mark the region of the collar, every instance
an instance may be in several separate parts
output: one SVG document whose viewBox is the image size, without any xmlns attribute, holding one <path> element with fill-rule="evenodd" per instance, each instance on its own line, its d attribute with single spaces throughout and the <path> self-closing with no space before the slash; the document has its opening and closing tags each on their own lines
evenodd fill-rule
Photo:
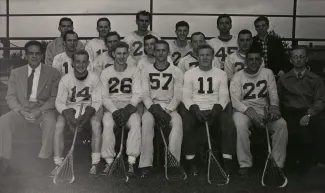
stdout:
<svg viewBox="0 0 325 193">
<path fill-rule="evenodd" d="M 40 65 L 36 68 L 35 69 L 35 73 L 38 72 L 40 72 L 42 64 L 41 62 Z M 31 73 L 33 69 L 31 68 L 29 64 L 28 65 L 28 74 L 30 71 Z"/>
<path fill-rule="evenodd" d="M 293 71 L 297 78 L 298 78 L 298 73 L 294 68 Z M 301 73 L 303 77 L 306 71 L 306 68 L 301 72 Z"/>
<path fill-rule="evenodd" d="M 243 54 L 239 52 L 239 50 L 236 51 L 238 57 L 245 60 L 246 59 L 246 55 Z"/>
<path fill-rule="evenodd" d="M 257 36 L 257 40 L 261 42 L 268 42 L 268 35 L 266 35 L 262 40 L 258 34 Z"/>
</svg>

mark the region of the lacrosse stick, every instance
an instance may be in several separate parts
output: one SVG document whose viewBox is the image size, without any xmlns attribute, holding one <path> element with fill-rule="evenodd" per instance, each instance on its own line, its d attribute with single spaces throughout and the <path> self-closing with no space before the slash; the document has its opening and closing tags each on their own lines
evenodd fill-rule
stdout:
<svg viewBox="0 0 325 193">
<path fill-rule="evenodd" d="M 207 179 L 210 184 L 215 183 L 219 186 L 225 185 L 229 183 L 229 177 L 223 169 L 217 160 L 213 152 L 211 145 L 209 130 L 208 124 L 207 121 L 205 122 L 206 128 L 207 136 L 209 148 L 208 153 L 208 166 Z"/>
<path fill-rule="evenodd" d="M 165 176 L 167 180 L 172 179 L 179 179 L 186 180 L 187 178 L 187 176 L 183 168 L 177 160 L 172 154 L 169 150 L 167 144 L 164 134 L 161 128 L 159 127 L 160 132 L 162 137 L 165 148 L 163 149 L 165 150 L 164 154 L 165 162 L 164 166 L 165 170 Z M 173 172 L 168 173 L 168 168 Z"/>
<path fill-rule="evenodd" d="M 128 182 L 129 178 L 127 175 L 126 169 L 125 168 L 125 164 L 123 158 L 123 150 L 124 132 L 124 127 L 125 129 L 124 125 L 122 128 L 121 141 L 120 148 L 119 152 L 114 161 L 108 175 L 110 178 L 119 179 L 125 179 L 126 182 Z"/>
<path fill-rule="evenodd" d="M 79 125 L 76 126 L 78 127 L 76 127 L 73 140 L 72 145 L 67 155 L 63 161 L 60 165 L 53 179 L 53 182 L 54 184 L 59 183 L 72 183 L 75 179 L 73 165 L 73 155 L 75 143 L 79 127 Z M 77 117 L 80 117 L 82 113 L 83 107 L 84 104 L 82 103 L 80 107 L 79 116 Z"/>
<path fill-rule="evenodd" d="M 264 187 L 272 187 L 270 186 L 281 188 L 285 187 L 287 185 L 288 181 L 281 168 L 279 168 L 274 159 L 272 155 L 272 151 L 269 139 L 269 135 L 267 126 L 267 122 L 266 121 L 265 127 L 267 139 L 268 150 L 268 154 L 263 173 L 261 182 Z M 264 111 L 265 117 L 268 117 L 268 107 L 264 107 Z"/>
</svg>

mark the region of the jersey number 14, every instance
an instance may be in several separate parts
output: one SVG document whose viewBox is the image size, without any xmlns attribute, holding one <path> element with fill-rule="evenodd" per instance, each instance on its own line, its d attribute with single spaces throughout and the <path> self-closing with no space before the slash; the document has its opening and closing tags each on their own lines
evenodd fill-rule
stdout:
<svg viewBox="0 0 325 193">
<path fill-rule="evenodd" d="M 92 97 L 91 96 L 89 93 L 89 87 L 86 87 L 81 90 L 80 91 L 76 93 L 76 86 L 74 86 L 71 90 L 72 92 L 70 100 L 72 102 L 76 102 L 76 97 L 83 97 L 85 98 L 82 100 L 86 101 L 84 100 L 88 100 Z"/>
</svg>

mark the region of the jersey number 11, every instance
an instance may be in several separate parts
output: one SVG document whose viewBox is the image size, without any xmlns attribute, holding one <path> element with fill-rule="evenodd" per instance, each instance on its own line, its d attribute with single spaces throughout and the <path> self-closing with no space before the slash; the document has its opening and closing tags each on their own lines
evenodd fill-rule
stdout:
<svg viewBox="0 0 325 193">
<path fill-rule="evenodd" d="M 199 77 L 201 78 L 198 78 L 198 80 L 200 84 L 200 89 L 199 87 L 198 93 L 203 94 L 205 94 L 204 85 L 204 81 L 203 77 Z M 212 77 L 208 77 L 210 78 L 207 78 L 208 86 L 207 94 L 209 94 L 213 93 L 212 86 Z"/>
</svg>

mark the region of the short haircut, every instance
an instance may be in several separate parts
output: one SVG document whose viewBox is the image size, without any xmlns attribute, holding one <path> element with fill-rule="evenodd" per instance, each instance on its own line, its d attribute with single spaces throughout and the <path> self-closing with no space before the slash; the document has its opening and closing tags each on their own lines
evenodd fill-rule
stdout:
<svg viewBox="0 0 325 193">
<path fill-rule="evenodd" d="M 42 55 L 44 51 L 42 45 L 39 41 L 34 40 L 30 40 L 32 41 L 28 41 L 25 45 L 24 47 L 25 49 L 26 54 L 28 52 L 28 48 L 31 46 L 38 46 L 40 48 Z"/>
<path fill-rule="evenodd" d="M 261 55 L 262 58 L 262 47 L 261 43 L 257 42 L 253 42 L 253 43 L 248 51 L 246 55 L 246 59 L 250 53 L 257 53 Z"/>
<path fill-rule="evenodd" d="M 252 32 L 251 31 L 247 29 L 245 29 L 241 30 L 238 34 L 238 39 L 240 35 L 243 34 L 250 34 L 251 38 L 252 36 Z"/>
<path fill-rule="evenodd" d="M 126 50 L 129 50 L 129 45 L 125 42 L 121 41 L 117 43 L 113 46 L 113 47 L 111 51 L 114 52 L 115 52 L 117 48 L 126 48 Z"/>
<path fill-rule="evenodd" d="M 163 44 L 167 45 L 168 51 L 170 50 L 169 45 L 169 43 L 167 41 L 163 40 L 160 40 L 156 41 L 155 45 L 159 44 Z"/>
<path fill-rule="evenodd" d="M 194 32 L 193 34 L 192 32 L 191 39 L 192 42 L 192 38 L 197 35 L 201 35 L 205 38 L 204 39 L 207 37 L 203 34 L 205 33 L 199 32 Z"/>
<path fill-rule="evenodd" d="M 136 20 L 139 20 L 140 16 L 141 15 L 145 16 L 149 16 L 149 20 L 151 21 L 152 17 L 151 19 L 151 15 L 148 11 L 144 10 L 139 11 L 136 15 Z"/>
<path fill-rule="evenodd" d="M 156 36 L 149 34 L 150 35 L 145 35 L 144 38 L 144 42 L 147 40 L 151 39 L 155 39 L 155 43 L 156 41 L 157 43 L 158 39 Z"/>
<path fill-rule="evenodd" d="M 103 21 L 107 21 L 109 26 L 111 26 L 111 23 L 109 19 L 105 17 L 103 17 L 97 20 L 97 27 L 99 24 L 99 22 Z"/>
<path fill-rule="evenodd" d="M 67 35 L 70 34 L 76 34 L 77 35 L 77 39 L 78 39 L 78 35 L 75 31 L 71 30 L 67 31 L 63 36 L 63 40 L 66 41 Z"/>
<path fill-rule="evenodd" d="M 224 14 L 220 15 L 217 19 L 217 25 L 219 25 L 221 19 L 224 18 L 228 18 L 230 20 L 230 24 L 232 24 L 232 20 L 230 16 L 227 14 Z"/>
<path fill-rule="evenodd" d="M 89 55 L 87 51 L 83 49 L 79 49 L 81 50 L 77 50 L 73 55 L 73 59 L 72 57 L 73 61 L 75 60 L 75 56 L 78 55 L 86 55 L 87 56 L 87 60 L 89 60 Z"/>
<path fill-rule="evenodd" d="M 106 38 L 105 37 L 105 42 L 106 42 L 108 37 L 115 36 L 117 36 L 119 40 L 121 39 L 119 34 L 115 31 L 110 31 L 109 33 L 108 31 Z"/>
<path fill-rule="evenodd" d="M 189 24 L 185 21 L 180 21 L 176 23 L 175 29 L 177 30 L 179 26 L 180 27 L 187 27 L 189 30 Z"/>
<path fill-rule="evenodd" d="M 268 26 L 269 24 L 269 19 L 267 17 L 263 16 L 259 16 L 254 22 L 254 26 L 256 26 L 257 23 L 261 21 L 265 21 Z"/>
<path fill-rule="evenodd" d="M 202 44 L 198 46 L 197 51 L 197 55 L 201 49 L 208 49 L 212 50 L 212 56 L 214 56 L 214 49 L 208 44 Z"/>
<path fill-rule="evenodd" d="M 307 46 L 297 45 L 298 46 L 293 46 L 290 53 L 290 55 L 292 51 L 299 50 L 304 50 L 306 54 L 306 57 L 308 57 L 308 47 Z"/>
<path fill-rule="evenodd" d="M 71 22 L 71 26 L 73 26 L 73 22 L 71 18 L 66 17 L 62 17 L 64 18 L 61 18 L 59 22 L 59 26 L 61 26 L 62 22 L 66 21 Z"/>
</svg>

